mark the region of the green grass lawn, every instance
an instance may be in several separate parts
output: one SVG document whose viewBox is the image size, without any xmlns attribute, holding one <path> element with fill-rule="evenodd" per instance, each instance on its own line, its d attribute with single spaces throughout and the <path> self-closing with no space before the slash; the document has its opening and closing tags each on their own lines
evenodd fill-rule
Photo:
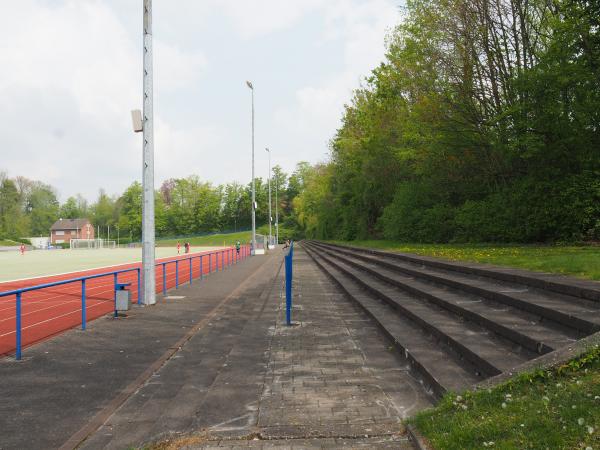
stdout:
<svg viewBox="0 0 600 450">
<path fill-rule="evenodd" d="M 24 256 L 17 251 L 8 251 L 0 252 L 0 282 L 80 271 L 104 267 L 109 268 L 116 265 L 134 263 L 142 260 L 142 248 L 120 248 L 118 249 L 76 250 L 43 250 L 27 251 Z M 156 259 L 177 256 L 177 250 L 175 246 L 156 248 Z M 192 253 L 214 250 L 216 246 L 192 246 Z"/>
<path fill-rule="evenodd" d="M 422 412 L 410 420 L 437 450 L 488 449 L 600 449 L 600 347 L 596 346 L 585 355 L 555 370 L 524 374 L 511 381 L 486 391 L 468 392 L 458 396 L 454 394 L 447 395 L 436 408 Z"/>
<path fill-rule="evenodd" d="M 0 239 L 0 246 L 6 246 L 4 247 L 13 246 L 19 246 L 22 245 L 18 242 L 12 241 L 13 240 Z"/>
<path fill-rule="evenodd" d="M 336 242 L 337 243 L 424 255 L 449 259 L 477 262 L 516 267 L 531 270 L 557 273 L 595 280 L 600 280 L 600 246 L 590 246 L 510 245 L 482 244 L 409 244 L 380 240 L 370 240 L 368 241 Z"/>
<path fill-rule="evenodd" d="M 179 241 L 183 247 L 183 242 L 188 242 L 193 246 L 225 246 L 234 245 L 238 239 L 242 244 L 251 242 L 251 231 L 244 231 L 244 232 L 220 234 L 177 239 L 173 239 L 157 240 L 156 242 L 157 246 L 163 247 L 168 246 L 175 246 Z"/>
</svg>

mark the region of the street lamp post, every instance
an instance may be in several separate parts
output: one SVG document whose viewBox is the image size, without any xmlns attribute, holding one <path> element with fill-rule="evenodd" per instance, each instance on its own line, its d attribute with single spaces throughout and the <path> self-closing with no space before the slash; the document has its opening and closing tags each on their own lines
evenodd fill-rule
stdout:
<svg viewBox="0 0 600 450">
<path fill-rule="evenodd" d="M 279 179 L 277 177 L 275 185 L 275 207 L 276 211 L 275 224 L 276 244 L 277 245 L 279 245 L 279 237 L 278 216 L 278 183 Z"/>
<path fill-rule="evenodd" d="M 246 81 L 247 86 L 251 89 L 252 107 L 252 244 L 251 255 L 255 255 L 256 249 L 256 231 L 255 212 L 256 208 L 255 185 L 255 178 L 254 155 L 255 151 L 254 136 L 254 125 L 255 121 L 254 106 L 254 90 L 253 85 L 250 81 Z"/>
<path fill-rule="evenodd" d="M 269 148 L 264 148 L 268 154 L 268 158 L 269 162 L 268 165 L 269 169 L 268 174 L 268 192 L 269 212 L 268 210 L 269 216 L 269 235 L 268 246 L 271 247 L 272 237 L 272 217 L 271 186 L 271 154 Z"/>
</svg>

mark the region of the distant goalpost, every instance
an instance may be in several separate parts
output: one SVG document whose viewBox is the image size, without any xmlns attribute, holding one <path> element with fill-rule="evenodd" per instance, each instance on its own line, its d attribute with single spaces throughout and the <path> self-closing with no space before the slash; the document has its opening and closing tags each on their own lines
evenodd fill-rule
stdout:
<svg viewBox="0 0 600 450">
<path fill-rule="evenodd" d="M 257 255 L 261 255 L 265 254 L 265 250 L 267 245 L 267 237 L 261 234 L 256 234 L 256 245 L 255 254 Z"/>
<path fill-rule="evenodd" d="M 106 248 L 115 249 L 116 247 L 116 241 L 112 240 L 102 239 L 70 239 L 70 249 L 102 249 Z"/>
</svg>

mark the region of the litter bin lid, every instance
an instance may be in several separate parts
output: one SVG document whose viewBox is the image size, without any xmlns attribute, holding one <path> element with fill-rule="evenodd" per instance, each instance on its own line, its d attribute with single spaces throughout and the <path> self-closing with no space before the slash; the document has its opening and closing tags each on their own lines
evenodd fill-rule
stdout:
<svg viewBox="0 0 600 450">
<path fill-rule="evenodd" d="M 116 290 L 126 290 L 124 289 L 132 284 L 130 283 L 116 283 L 115 288 L 116 286 Z"/>
</svg>

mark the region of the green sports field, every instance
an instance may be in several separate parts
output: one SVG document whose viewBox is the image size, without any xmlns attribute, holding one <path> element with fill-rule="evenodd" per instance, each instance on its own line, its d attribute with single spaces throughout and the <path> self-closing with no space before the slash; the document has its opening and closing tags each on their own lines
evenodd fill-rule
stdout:
<svg viewBox="0 0 600 450">
<path fill-rule="evenodd" d="M 141 261 L 142 253 L 142 248 L 119 249 L 43 250 L 27 251 L 24 256 L 17 251 L 6 251 L 0 252 L 0 282 L 42 276 L 53 275 L 130 263 Z M 156 258 L 164 258 L 178 255 L 175 245 L 170 247 L 156 247 Z M 220 247 L 210 246 L 204 247 L 192 247 L 193 253 L 213 250 Z"/>
</svg>

